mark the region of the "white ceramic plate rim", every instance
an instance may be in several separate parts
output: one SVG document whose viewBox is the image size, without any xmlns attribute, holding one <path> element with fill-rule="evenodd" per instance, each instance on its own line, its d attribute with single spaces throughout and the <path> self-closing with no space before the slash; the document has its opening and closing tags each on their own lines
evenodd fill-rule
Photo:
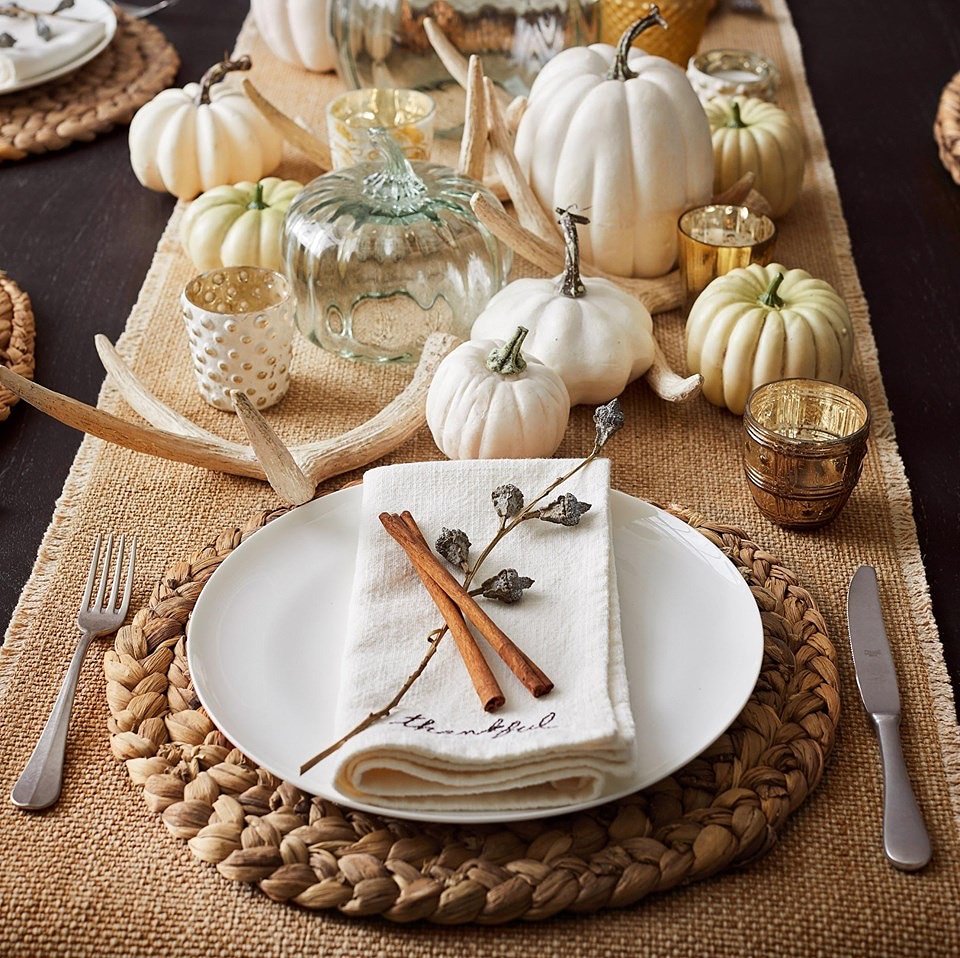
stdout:
<svg viewBox="0 0 960 958">
<path fill-rule="evenodd" d="M 93 47 L 81 54 L 75 59 L 43 73 L 26 79 L 11 86 L 0 89 L 0 96 L 32 88 L 62 77 L 78 69 L 93 59 L 107 48 L 114 38 L 118 24 L 115 10 L 107 0 L 98 0 L 103 9 L 99 17 L 105 25 L 105 34 Z"/>
<path fill-rule="evenodd" d="M 231 552 L 205 584 L 188 623 L 187 659 L 193 686 L 201 705 L 226 738 L 257 765 L 307 792 L 351 808 L 383 816 L 409 820 L 446 823 L 500 823 L 537 819 L 580 811 L 613 801 L 645 788 L 670 775 L 700 754 L 726 730 L 749 700 L 760 672 L 763 653 L 763 631 L 759 610 L 747 582 L 738 576 L 730 579 L 752 609 L 753 629 L 744 629 L 742 641 L 751 648 L 752 656 L 736 677 L 740 695 L 731 695 L 700 735 L 695 746 L 673 754 L 668 762 L 662 763 L 642 776 L 613 780 L 603 794 L 592 800 L 551 808 L 497 810 L 492 812 L 400 809 L 360 802 L 342 795 L 330 782 L 329 787 L 318 787 L 310 772 L 303 776 L 284 768 L 258 747 L 250 748 L 243 734 L 238 735 L 231 719 L 216 707 L 214 693 L 204 689 L 200 676 L 204 674 L 200 653 L 205 635 L 211 636 L 206 621 L 216 590 L 210 587 L 215 580 L 220 587 L 251 554 L 252 542 L 268 552 L 273 540 L 283 536 L 286 526 L 307 521 L 311 510 L 323 508 L 330 510 L 340 497 L 354 496 L 359 506 L 360 488 L 354 485 L 315 500 L 274 520 Z M 632 501 L 655 513 L 682 539 L 697 552 L 714 554 L 728 565 L 730 560 L 711 542 L 683 521 L 645 501 L 614 490 L 610 495 L 618 502 Z"/>
</svg>

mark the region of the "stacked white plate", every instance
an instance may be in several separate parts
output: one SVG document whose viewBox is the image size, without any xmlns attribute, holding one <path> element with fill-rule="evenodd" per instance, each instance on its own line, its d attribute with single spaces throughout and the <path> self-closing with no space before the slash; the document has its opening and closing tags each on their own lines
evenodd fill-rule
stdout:
<svg viewBox="0 0 960 958">
<path fill-rule="evenodd" d="M 33 16 L 19 17 L 0 15 L 0 37 L 6 38 L 6 45 L 0 44 L 0 95 L 30 88 L 61 77 L 81 67 L 102 52 L 113 40 L 117 27 L 116 13 L 109 0 L 75 0 L 72 6 L 53 16 L 59 0 L 35 0 L 25 8 L 40 15 L 39 23 Z"/>
</svg>

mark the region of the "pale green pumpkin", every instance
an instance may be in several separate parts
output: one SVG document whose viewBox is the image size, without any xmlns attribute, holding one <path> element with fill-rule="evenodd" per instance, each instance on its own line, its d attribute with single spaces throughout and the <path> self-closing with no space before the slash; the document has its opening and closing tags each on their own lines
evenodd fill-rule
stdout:
<svg viewBox="0 0 960 958">
<path fill-rule="evenodd" d="M 228 266 L 257 266 L 282 271 L 280 236 L 284 215 L 292 200 L 304 187 L 297 181 L 268 177 L 256 182 L 243 182 L 230 186 L 219 186 L 207 191 L 193 201 L 183 218 L 180 231 L 181 242 L 198 270 L 203 271 Z"/>
<path fill-rule="evenodd" d="M 789 269 L 776 263 L 765 267 L 755 264 L 729 272 L 711 282 L 695 301 L 686 324 L 687 364 L 690 372 L 703 375 L 703 395 L 712 403 L 742 415 L 750 391 L 765 383 L 786 378 L 805 377 L 842 385 L 847 379 L 852 361 L 854 334 L 847 307 L 832 286 L 801 269 Z"/>
<path fill-rule="evenodd" d="M 731 98 L 721 96 L 711 99 L 704 107 L 711 127 L 714 158 L 714 192 L 719 193 L 729 188 L 747 172 L 756 174 L 755 188 L 769 202 L 773 218 L 784 215 L 797 200 L 802 184 L 804 172 L 804 144 L 800 128 L 786 112 L 775 105 L 760 99 L 740 96 Z"/>
</svg>

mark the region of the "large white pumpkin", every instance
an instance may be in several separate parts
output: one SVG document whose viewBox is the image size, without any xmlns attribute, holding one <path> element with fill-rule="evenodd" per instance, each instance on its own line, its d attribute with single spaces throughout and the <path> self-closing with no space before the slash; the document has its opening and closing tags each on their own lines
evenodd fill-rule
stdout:
<svg viewBox="0 0 960 958">
<path fill-rule="evenodd" d="M 569 207 L 589 211 L 591 223 L 581 234 L 584 258 L 616 275 L 646 277 L 660 276 L 672 269 L 677 257 L 677 219 L 685 209 L 709 201 L 713 180 L 713 153 L 710 130 L 704 110 L 681 68 L 664 59 L 628 49 L 642 28 L 661 21 L 658 11 L 631 26 L 616 48 L 602 44 L 566 49 L 545 65 L 534 83 L 517 134 L 516 151 L 522 170 L 544 208 Z"/>
<path fill-rule="evenodd" d="M 217 186 L 244 181 L 257 181 L 274 170 L 281 161 L 283 140 L 240 87 L 221 82 L 230 71 L 250 69 L 249 57 L 242 57 L 235 61 L 224 61 L 207 71 L 200 83 L 191 83 L 182 88 L 164 90 L 138 110 L 130 126 L 129 144 L 132 167 L 141 183 L 151 189 L 169 192 L 181 199 L 192 199 L 202 192 Z"/>
<path fill-rule="evenodd" d="M 271 50 L 278 58 L 305 69 L 316 72 L 327 72 L 333 70 L 336 64 L 336 52 L 330 32 L 327 0 L 252 0 L 251 7 L 259 32 Z"/>
</svg>

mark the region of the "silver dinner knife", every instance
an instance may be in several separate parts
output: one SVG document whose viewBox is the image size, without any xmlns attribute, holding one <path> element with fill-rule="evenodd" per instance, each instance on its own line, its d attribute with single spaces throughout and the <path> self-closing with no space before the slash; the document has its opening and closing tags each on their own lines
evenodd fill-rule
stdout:
<svg viewBox="0 0 960 958">
<path fill-rule="evenodd" d="M 915 871 L 925 866 L 931 858 L 931 843 L 910 782 L 903 755 L 899 731 L 900 719 L 900 700 L 895 669 L 883 622 L 876 571 L 872 566 L 864 565 L 855 572 L 849 587 L 847 612 L 849 633 L 857 681 L 863 703 L 873 722 L 879 742 L 884 776 L 884 801 L 883 834 L 885 855 L 894 866 L 904 871 Z"/>
</svg>

